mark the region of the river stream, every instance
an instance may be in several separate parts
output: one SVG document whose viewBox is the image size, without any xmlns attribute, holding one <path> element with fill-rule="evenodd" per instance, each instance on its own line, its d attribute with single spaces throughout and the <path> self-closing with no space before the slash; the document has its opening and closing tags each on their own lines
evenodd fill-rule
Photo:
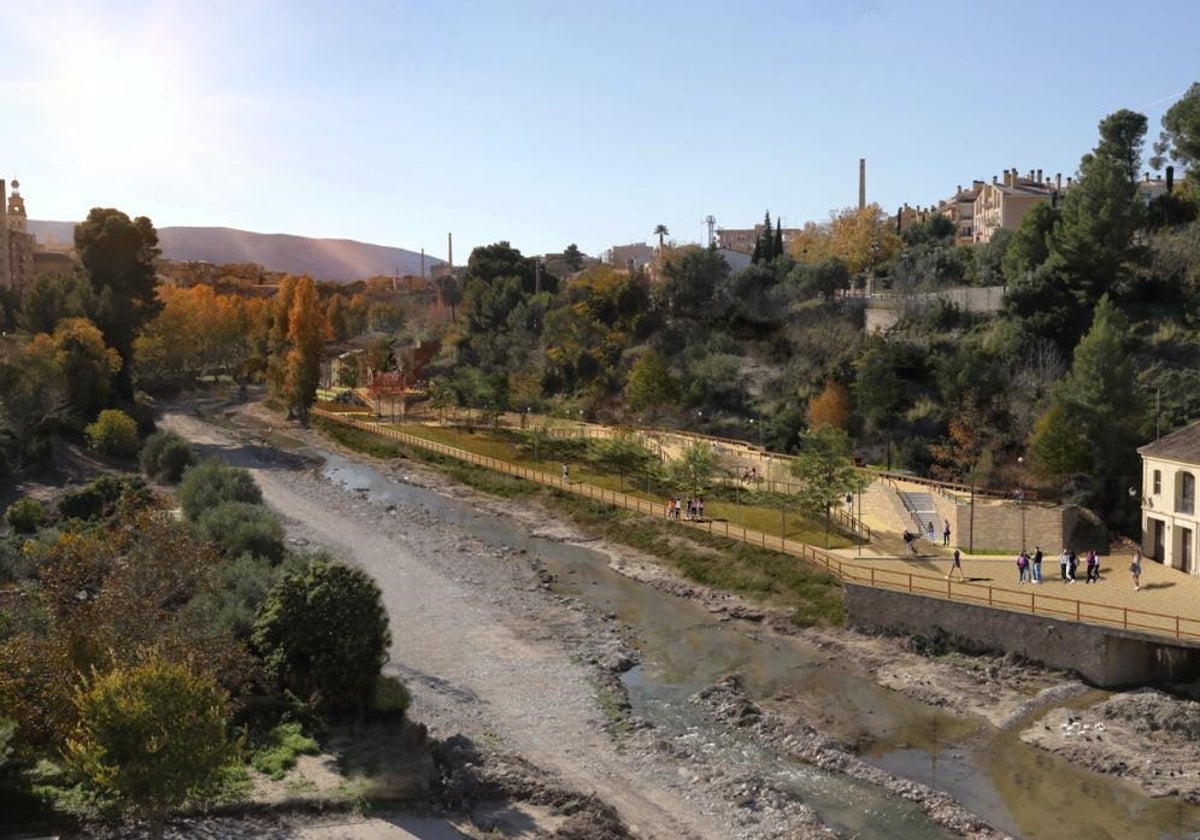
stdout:
<svg viewBox="0 0 1200 840">
<path fill-rule="evenodd" d="M 998 829 L 1029 840 L 1125 840 L 1183 840 L 1200 836 L 1200 809 L 1171 798 L 1152 799 L 1128 782 L 1076 768 L 1065 761 L 1021 742 L 1016 731 L 997 731 L 980 722 L 928 707 L 879 686 L 849 663 L 832 660 L 827 653 L 804 641 L 761 632 L 749 624 L 721 620 L 697 603 L 669 595 L 612 571 L 603 555 L 583 547 L 534 537 L 513 521 L 481 512 L 466 503 L 408 483 L 389 480 L 375 469 L 323 451 L 325 477 L 375 504 L 418 507 L 457 525 L 483 543 L 527 551 L 558 579 L 558 588 L 633 628 L 643 662 L 624 676 L 634 714 L 724 766 L 757 774 L 795 795 L 846 836 L 870 840 L 925 840 L 950 837 L 916 805 L 865 783 L 768 752 L 740 733 L 714 723 L 688 698 L 729 674 L 740 674 L 751 699 L 798 697 L 843 731 L 861 732 L 862 758 L 897 775 L 943 790 Z"/>
</svg>

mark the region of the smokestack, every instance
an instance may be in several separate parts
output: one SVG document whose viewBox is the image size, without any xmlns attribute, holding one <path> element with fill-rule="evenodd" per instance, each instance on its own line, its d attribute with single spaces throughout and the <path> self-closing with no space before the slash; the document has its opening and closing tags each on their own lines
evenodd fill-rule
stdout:
<svg viewBox="0 0 1200 840">
<path fill-rule="evenodd" d="M 858 208 L 860 212 L 865 209 L 866 202 L 865 173 L 865 158 L 860 158 L 859 163 L 859 181 L 858 204 Z"/>
<path fill-rule="evenodd" d="M 1043 181 L 1043 172 L 1040 168 L 1037 171 L 1037 176 L 1036 180 L 1040 183 L 1044 182 Z"/>
<path fill-rule="evenodd" d="M 1056 173 L 1055 178 L 1055 185 L 1056 191 L 1061 191 L 1062 187 L 1062 178 L 1061 173 Z"/>
<path fill-rule="evenodd" d="M 454 266 L 453 261 L 453 251 L 452 232 L 448 234 L 448 261 L 449 267 L 452 271 Z"/>
<path fill-rule="evenodd" d="M 421 260 L 420 264 L 421 268 L 421 278 L 425 279 L 426 273 L 425 252 L 423 246 L 421 249 Z"/>
</svg>

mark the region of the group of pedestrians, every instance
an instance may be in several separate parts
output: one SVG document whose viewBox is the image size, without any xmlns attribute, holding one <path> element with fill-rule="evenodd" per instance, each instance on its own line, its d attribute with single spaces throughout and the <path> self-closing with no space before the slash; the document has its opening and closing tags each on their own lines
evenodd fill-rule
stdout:
<svg viewBox="0 0 1200 840">
<path fill-rule="evenodd" d="M 1040 546 L 1036 546 L 1032 554 L 1023 548 L 1016 557 L 1016 564 L 1018 575 L 1018 584 L 1030 583 L 1039 584 L 1043 583 L 1042 572 L 1043 553 Z M 1068 548 L 1064 548 L 1059 556 L 1061 582 L 1068 583 L 1076 582 L 1080 559 L 1076 552 Z M 1096 550 L 1088 550 L 1083 559 L 1085 583 L 1098 583 L 1100 579 L 1100 562 Z M 1129 568 L 1134 590 L 1140 590 L 1140 582 L 1142 553 L 1139 549 L 1134 552 Z M 946 578 L 952 580 L 956 574 L 959 580 L 966 581 L 962 567 L 960 549 L 955 548 L 952 555 L 952 564 Z M 904 537 L 910 554 L 916 553 L 912 550 L 912 544 L 917 537 L 906 531 Z"/>
<path fill-rule="evenodd" d="M 687 520 L 696 521 L 702 521 L 704 517 L 704 502 L 703 497 L 687 498 L 685 505 L 678 496 L 667 500 L 666 505 L 666 515 L 668 519 L 680 520 L 682 512 Z"/>
</svg>

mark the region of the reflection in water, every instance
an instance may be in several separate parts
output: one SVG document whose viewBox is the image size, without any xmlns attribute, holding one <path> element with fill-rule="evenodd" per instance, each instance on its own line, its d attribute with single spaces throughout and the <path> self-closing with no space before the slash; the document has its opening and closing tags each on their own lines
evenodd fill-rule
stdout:
<svg viewBox="0 0 1200 840">
<path fill-rule="evenodd" d="M 625 676 L 635 714 L 731 768 L 760 774 L 814 808 L 825 821 L 856 837 L 895 840 L 947 837 L 917 806 L 862 783 L 765 752 L 736 732 L 713 726 L 687 698 L 731 673 L 739 673 L 752 699 L 792 698 L 813 713 L 816 727 L 856 734 L 863 757 L 891 772 L 946 791 L 997 828 L 1029 840 L 1119 839 L 1182 840 L 1200 832 L 1200 809 L 1172 799 L 1152 799 L 1123 781 L 1080 770 L 1060 759 L 1022 743 L 1017 732 L 995 732 L 984 724 L 932 709 L 879 686 L 821 650 L 795 639 L 760 634 L 717 618 L 694 603 L 660 593 L 610 570 L 603 556 L 587 549 L 531 537 L 511 521 L 479 513 L 463 503 L 413 485 L 391 481 L 373 469 L 324 452 L 326 477 L 380 505 L 412 506 L 456 523 L 485 543 L 526 549 L 564 583 L 564 589 L 635 629 L 644 664 Z"/>
</svg>

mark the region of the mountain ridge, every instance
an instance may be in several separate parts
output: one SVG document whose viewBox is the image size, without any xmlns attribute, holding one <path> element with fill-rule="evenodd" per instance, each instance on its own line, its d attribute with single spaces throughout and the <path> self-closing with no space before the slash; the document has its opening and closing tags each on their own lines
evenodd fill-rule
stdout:
<svg viewBox="0 0 1200 840">
<path fill-rule="evenodd" d="M 266 234 L 225 227 L 170 226 L 158 228 L 159 246 L 165 259 L 181 261 L 203 261 L 216 264 L 231 263 L 255 263 L 269 270 L 299 275 L 306 274 L 316 280 L 336 282 L 353 282 L 375 276 L 421 276 L 421 254 L 402 248 L 372 244 L 349 239 L 304 237 L 291 234 Z M 73 242 L 74 222 L 30 220 L 26 224 L 41 244 L 51 246 Z M 424 259 L 426 275 L 444 260 L 426 255 Z"/>
</svg>

